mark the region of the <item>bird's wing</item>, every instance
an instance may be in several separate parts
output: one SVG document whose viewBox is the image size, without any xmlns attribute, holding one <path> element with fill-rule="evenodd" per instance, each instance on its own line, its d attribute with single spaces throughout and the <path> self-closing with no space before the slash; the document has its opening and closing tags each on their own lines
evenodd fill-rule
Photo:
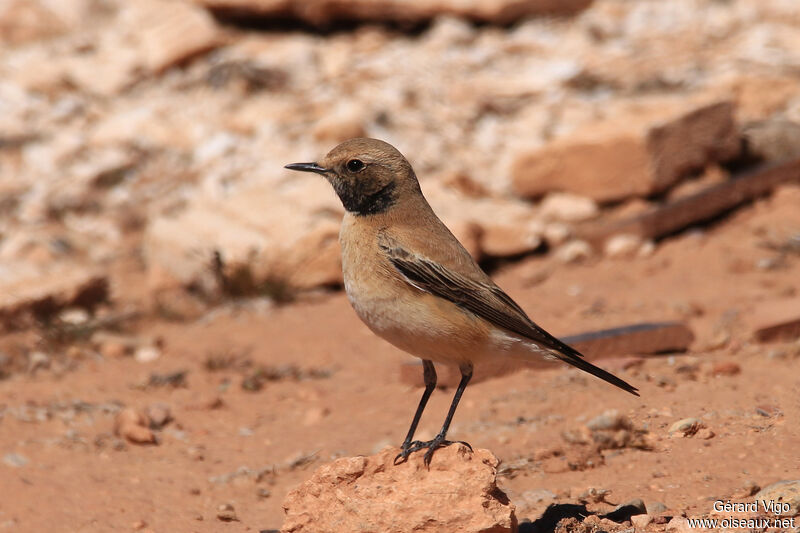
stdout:
<svg viewBox="0 0 800 533">
<path fill-rule="evenodd" d="M 494 284 L 473 280 L 451 270 L 441 264 L 413 253 L 405 249 L 392 239 L 383 238 L 379 244 L 393 266 L 404 277 L 407 282 L 418 289 L 447 300 L 495 325 L 518 335 L 549 351 L 559 359 L 598 377 L 620 388 L 638 396 L 637 389 L 610 373 L 586 361 L 579 352 L 551 335 L 534 323 L 520 307 L 501 289 Z"/>
</svg>

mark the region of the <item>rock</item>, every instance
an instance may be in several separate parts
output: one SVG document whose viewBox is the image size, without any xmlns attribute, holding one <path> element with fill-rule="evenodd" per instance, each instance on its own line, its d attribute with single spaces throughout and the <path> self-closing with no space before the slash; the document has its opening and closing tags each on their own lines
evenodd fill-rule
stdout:
<svg viewBox="0 0 800 533">
<path fill-rule="evenodd" d="M 523 197 L 537 197 L 552 191 L 567 191 L 591 198 L 598 202 L 613 202 L 636 196 L 642 197 L 665 191 L 690 172 L 715 162 L 733 159 L 739 152 L 739 135 L 733 119 L 733 105 L 728 101 L 677 110 L 675 105 L 657 108 L 651 118 L 616 117 L 612 120 L 593 125 L 535 150 L 523 150 L 516 155 L 511 168 L 513 190 Z"/>
<path fill-rule="evenodd" d="M 178 64 L 199 53 L 207 51 L 222 43 L 214 20 L 208 12 L 188 2 L 156 0 L 138 0 L 127 5 L 123 14 L 125 26 L 135 28 L 144 65 L 150 72 L 159 73 L 174 65 Z"/>
<path fill-rule="evenodd" d="M 0 43 L 5 43 L 11 45 L 17 45 L 40 39 L 52 37 L 59 34 L 65 30 L 65 24 L 52 10 L 47 7 L 47 3 L 40 0 L 8 0 L 0 3 Z"/>
<path fill-rule="evenodd" d="M 762 342 L 789 341 L 800 338 L 800 297 L 780 300 L 764 302 L 756 306 L 752 322 L 754 326 L 754 336 L 757 341 Z"/>
<path fill-rule="evenodd" d="M 190 285 L 209 293 L 221 290 L 236 295 L 259 293 L 281 298 L 290 290 L 342 283 L 338 237 L 342 209 L 324 181 L 301 180 L 291 182 L 282 187 L 271 183 L 252 187 L 220 200 L 198 199 L 176 216 L 167 216 L 155 219 L 148 227 L 144 245 L 152 286 L 156 288 L 167 287 L 171 284 Z"/>
<path fill-rule="evenodd" d="M 760 500 L 778 502 L 785 505 L 776 505 L 775 508 L 780 507 L 783 512 L 777 513 L 783 515 L 792 515 L 790 516 L 800 515 L 800 480 L 784 480 L 769 485 L 760 490 L 754 497 L 755 500 Z M 788 504 L 788 511 L 786 508 L 786 504 Z"/>
<path fill-rule="evenodd" d="M 28 261 L 1 260 L 0 265 L 0 331 L 26 327 L 39 319 L 51 317 L 66 308 L 94 309 L 97 305 L 108 300 L 109 294 L 108 280 L 105 275 L 86 265 L 63 261 L 41 265 Z"/>
<path fill-rule="evenodd" d="M 711 369 L 711 375 L 716 376 L 733 376 L 738 374 L 741 372 L 741 368 L 739 364 L 735 362 L 731 361 L 721 361 L 714 364 Z"/>
<path fill-rule="evenodd" d="M 740 487 L 734 491 L 731 495 L 732 498 L 737 499 L 742 499 L 749 498 L 757 493 L 761 488 L 761 487 L 752 480 L 748 480 Z"/>
<path fill-rule="evenodd" d="M 114 422 L 114 433 L 134 444 L 156 444 L 156 439 L 154 434 L 149 427 L 150 423 L 146 415 L 132 408 L 124 408 L 116 416 Z"/>
<path fill-rule="evenodd" d="M 216 514 L 217 519 L 224 522 L 238 521 L 238 518 L 236 514 L 235 509 L 232 504 L 226 503 L 224 504 L 220 504 L 217 509 Z"/>
<path fill-rule="evenodd" d="M 535 214 L 528 203 L 517 200 L 494 198 L 477 198 L 461 193 L 454 189 L 446 187 L 436 181 L 423 185 L 424 193 L 436 213 L 473 256 L 479 258 L 485 255 L 496 257 L 504 257 L 516 255 L 535 250 L 542 242 L 543 224 L 534 217 Z"/>
<path fill-rule="evenodd" d="M 703 421 L 697 418 L 687 418 L 674 422 L 668 430 L 669 435 L 675 437 L 689 437 L 694 435 L 702 428 L 706 427 Z"/>
<path fill-rule="evenodd" d="M 616 410 L 609 410 L 588 421 L 585 426 L 593 431 L 602 430 L 606 430 L 629 429 L 633 427 L 630 419 L 620 413 Z"/>
<path fill-rule="evenodd" d="M 599 212 L 597 204 L 590 198 L 569 193 L 555 192 L 547 195 L 540 204 L 540 214 L 544 219 L 566 222 L 579 222 L 588 220 L 597 216 Z"/>
<path fill-rule="evenodd" d="M 319 142 L 324 145 L 334 146 L 348 139 L 358 137 L 366 137 L 365 123 L 366 115 L 365 111 L 357 106 L 351 105 L 349 106 L 341 106 L 330 113 L 323 116 L 316 122 L 311 132 L 312 136 Z"/>
<path fill-rule="evenodd" d="M 160 429 L 168 423 L 173 420 L 173 419 L 169 405 L 162 403 L 156 403 L 148 406 L 145 411 L 145 415 L 149 422 L 149 427 L 156 430 Z"/>
<path fill-rule="evenodd" d="M 136 348 L 134 352 L 134 359 L 141 363 L 146 363 L 154 361 L 158 359 L 161 355 L 161 351 L 158 346 L 152 345 L 144 345 Z"/>
<path fill-rule="evenodd" d="M 555 253 L 555 257 L 560 261 L 564 263 L 577 263 L 592 257 L 592 248 L 586 241 L 580 240 L 572 240 L 558 248 Z"/>
<path fill-rule="evenodd" d="M 422 453 L 413 454 L 406 463 L 392 464 L 399 449 L 390 447 L 375 455 L 343 458 L 318 468 L 311 478 L 290 492 L 283 503 L 286 517 L 281 532 L 301 532 L 380 531 L 385 533 L 459 531 L 507 532 L 516 531 L 514 506 L 496 484 L 496 471 L 499 461 L 490 451 L 479 449 L 471 453 L 465 446 L 456 444 L 436 451 L 429 469 L 424 466 Z"/>
<path fill-rule="evenodd" d="M 667 524 L 665 530 L 666 532 L 685 533 L 689 533 L 695 530 L 689 526 L 689 524 L 686 518 L 679 516 L 674 516 Z"/>
<path fill-rule="evenodd" d="M 765 120 L 752 122 L 743 126 L 742 131 L 745 147 L 745 155 L 754 158 L 770 161 L 779 161 L 796 157 L 800 152 L 800 124 L 781 118 L 773 118 Z"/>
<path fill-rule="evenodd" d="M 8 453 L 3 456 L 3 461 L 6 465 L 17 468 L 24 467 L 29 463 L 29 459 L 22 455 L 17 453 Z"/>
<path fill-rule="evenodd" d="M 622 234 L 614 236 L 607 240 L 604 246 L 604 252 L 607 257 L 615 258 L 622 257 L 629 258 L 633 257 L 641 250 L 643 242 L 642 238 L 636 235 L 626 234 Z"/>
<path fill-rule="evenodd" d="M 639 515 L 635 515 L 630 517 L 631 524 L 634 526 L 635 530 L 644 530 L 648 524 L 652 521 L 652 516 L 645 514 L 641 514 Z"/>
<path fill-rule="evenodd" d="M 231 13 L 283 20 L 288 18 L 301 20 L 315 25 L 326 26 L 338 21 L 357 20 L 366 21 L 403 22 L 407 23 L 428 21 L 438 16 L 449 15 L 488 23 L 508 24 L 529 16 L 538 15 L 567 15 L 577 13 L 590 5 L 592 0 L 530 0 L 523 2 L 512 0 L 494 0 L 490 1 L 470 0 L 438 0 L 430 2 L 421 0 L 373 0 L 369 2 L 353 0 L 195 0 L 200 4 L 222 14 Z"/>
</svg>

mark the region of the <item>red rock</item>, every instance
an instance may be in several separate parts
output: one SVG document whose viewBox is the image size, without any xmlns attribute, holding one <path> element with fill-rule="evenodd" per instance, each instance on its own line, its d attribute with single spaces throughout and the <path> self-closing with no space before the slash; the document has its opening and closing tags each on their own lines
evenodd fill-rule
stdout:
<svg viewBox="0 0 800 533">
<path fill-rule="evenodd" d="M 344 531 L 378 531 L 382 533 L 465 532 L 499 533 L 516 531 L 515 508 L 496 484 L 498 460 L 490 451 L 481 449 L 471 452 L 464 445 L 453 445 L 436 451 L 429 469 L 423 465 L 423 453 L 413 454 L 406 463 L 392 464 L 399 448 L 387 448 L 375 455 L 342 458 L 318 468 L 311 478 L 290 492 L 283 503 L 286 518 L 281 531 L 285 533 L 313 532 L 318 533 L 338 533 Z"/>
<path fill-rule="evenodd" d="M 221 43 L 219 31 L 212 17 L 204 10 L 190 3 L 179 1 L 147 0 L 138 0 L 130 4 L 125 14 L 129 28 L 136 28 L 134 35 L 140 39 L 140 48 L 144 65 L 149 71 L 158 73 L 195 55 L 213 48 Z"/>
<path fill-rule="evenodd" d="M 149 429 L 150 422 L 146 415 L 132 408 L 125 408 L 116 415 L 114 422 L 114 433 L 120 437 L 124 438 L 130 442 L 136 444 L 156 444 L 156 439 L 154 433 Z"/>
<path fill-rule="evenodd" d="M 33 262 L 4 260 L 0 266 L 0 331 L 21 328 L 30 325 L 35 319 L 56 314 L 59 310 L 70 307 L 83 308 L 92 308 L 108 299 L 109 295 L 108 279 L 94 268 L 71 262 L 52 263 L 45 265 L 40 265 Z"/>
<path fill-rule="evenodd" d="M 599 202 L 613 202 L 636 196 L 642 197 L 665 191 L 691 171 L 717 161 L 728 160 L 738 155 L 740 140 L 733 118 L 733 105 L 728 101 L 681 110 L 676 105 L 656 106 L 648 110 L 650 116 L 642 118 L 638 113 L 591 125 L 569 136 L 532 151 L 524 150 L 517 155 L 512 166 L 512 184 L 516 193 L 526 197 L 537 197 L 551 191 L 567 191 L 594 199 Z"/>
<path fill-rule="evenodd" d="M 789 341 L 800 337 L 800 299 L 794 298 L 785 300 L 766 302 L 757 306 L 755 310 L 753 319 L 754 327 L 754 337 L 760 342 L 769 342 L 782 340 Z"/>
<path fill-rule="evenodd" d="M 711 370 L 711 374 L 715 376 L 731 376 L 739 374 L 741 372 L 741 368 L 739 364 L 731 361 L 722 361 L 714 364 Z"/>
<path fill-rule="evenodd" d="M 441 15 L 451 15 L 480 21 L 504 24 L 514 22 L 526 16 L 550 14 L 568 15 L 578 12 L 589 6 L 593 0 L 529 0 L 522 2 L 515 0 L 371 0 L 367 2 L 359 0 L 196 0 L 197 2 L 223 14 L 230 12 L 283 19 L 294 18 L 318 25 L 329 24 L 338 20 L 369 20 L 416 22 L 425 21 Z"/>
</svg>

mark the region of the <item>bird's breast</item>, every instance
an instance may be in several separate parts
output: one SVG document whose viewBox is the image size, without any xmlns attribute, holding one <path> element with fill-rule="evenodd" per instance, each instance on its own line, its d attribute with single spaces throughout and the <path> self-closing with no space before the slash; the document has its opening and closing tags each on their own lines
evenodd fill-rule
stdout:
<svg viewBox="0 0 800 533">
<path fill-rule="evenodd" d="M 379 248 L 376 234 L 369 235 L 345 224 L 340 235 L 344 284 L 348 298 L 357 315 L 375 333 L 399 348 L 415 356 L 447 363 L 460 364 L 475 357 L 478 352 L 485 351 L 489 337 L 489 329 L 484 321 L 448 301 L 423 291 L 410 284 L 393 266 Z"/>
</svg>

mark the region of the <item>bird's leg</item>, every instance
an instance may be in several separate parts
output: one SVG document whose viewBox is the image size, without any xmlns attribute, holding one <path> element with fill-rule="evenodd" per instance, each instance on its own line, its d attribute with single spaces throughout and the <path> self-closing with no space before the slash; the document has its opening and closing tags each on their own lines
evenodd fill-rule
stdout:
<svg viewBox="0 0 800 533">
<path fill-rule="evenodd" d="M 434 365 L 431 360 L 422 360 L 423 366 L 423 376 L 425 388 L 414 416 L 407 435 L 401 447 L 401 453 L 395 458 L 394 463 L 398 465 L 398 458 L 404 463 L 410 453 L 408 450 L 412 447 L 412 440 L 423 412 L 430 397 L 437 384 L 437 377 Z"/>
<path fill-rule="evenodd" d="M 416 451 L 427 448 L 424 458 L 425 465 L 429 466 L 434 452 L 436 449 L 456 443 L 460 443 L 465 445 L 472 451 L 472 446 L 463 441 L 450 441 L 446 440 L 446 435 L 455 412 L 462 395 L 466 387 L 472 376 L 473 368 L 471 364 L 465 364 L 460 367 L 462 377 L 456 391 L 446 418 L 440 432 L 430 441 L 425 442 L 417 441 L 413 442 L 406 452 L 406 456 Z"/>
</svg>

